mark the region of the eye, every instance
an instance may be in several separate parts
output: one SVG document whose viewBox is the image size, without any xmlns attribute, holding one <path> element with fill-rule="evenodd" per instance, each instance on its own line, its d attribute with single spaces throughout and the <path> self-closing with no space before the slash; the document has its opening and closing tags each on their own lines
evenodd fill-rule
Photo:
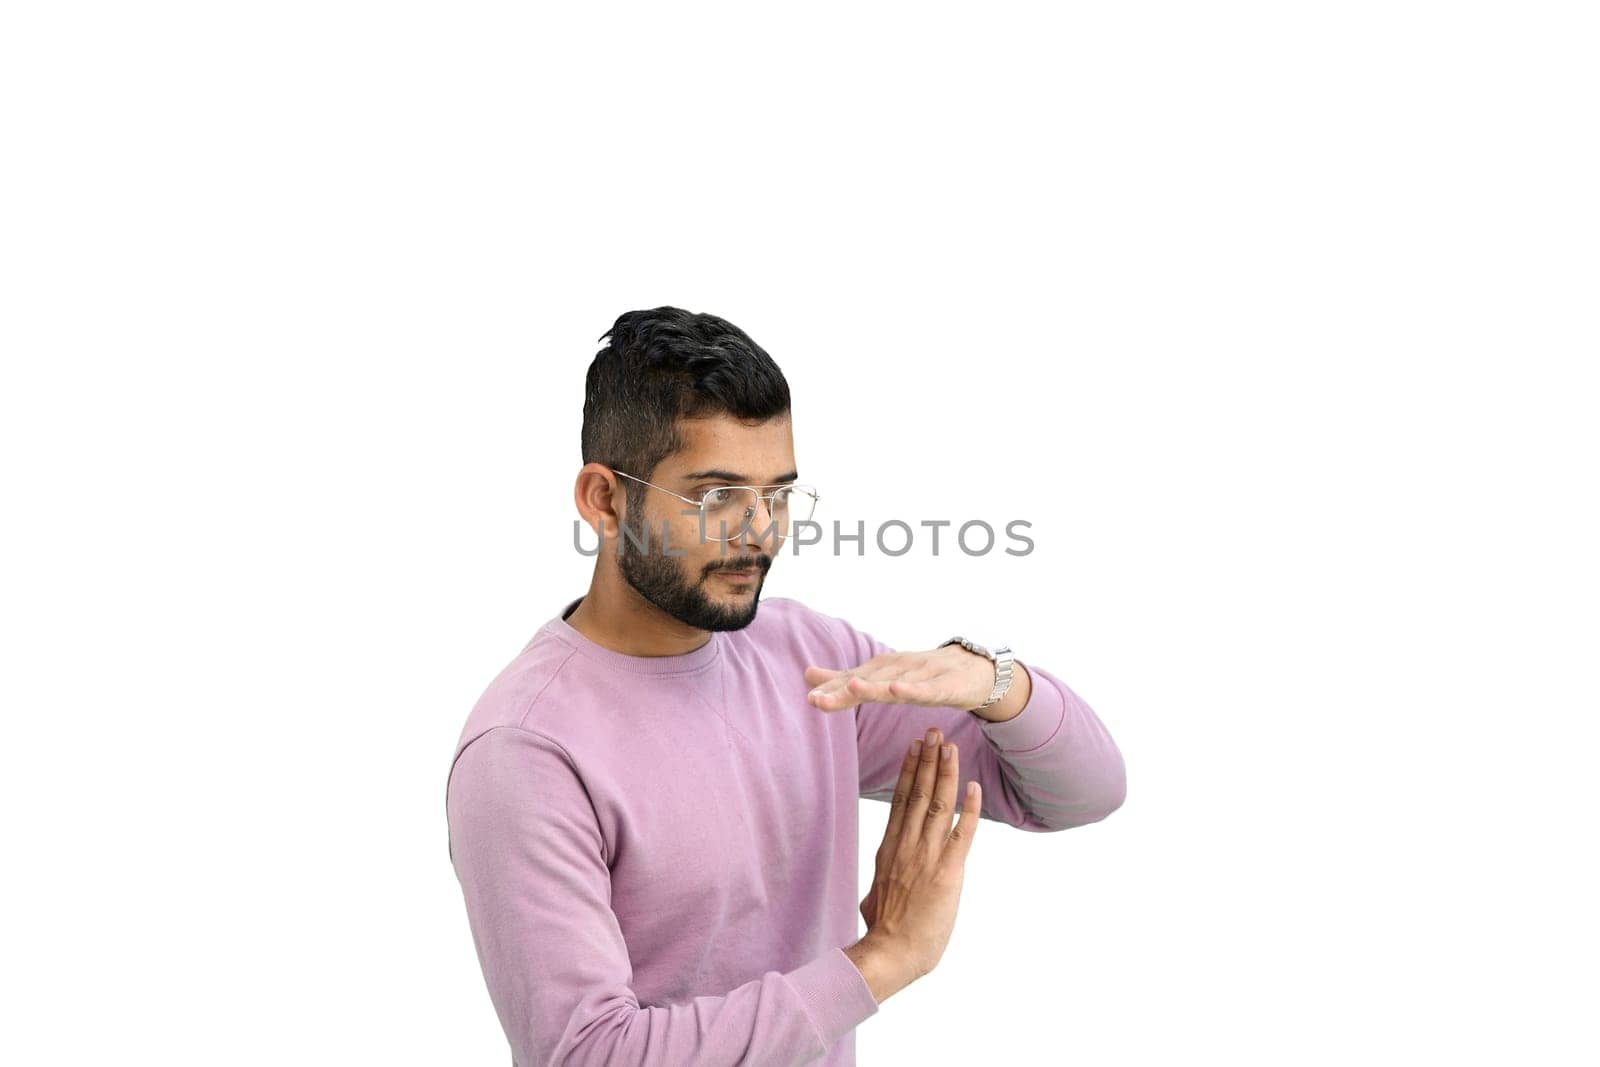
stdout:
<svg viewBox="0 0 1600 1067">
<path fill-rule="evenodd" d="M 727 487 L 717 487 L 709 490 L 702 496 L 702 506 L 709 509 L 718 509 L 726 506 L 732 498 L 732 490 Z"/>
</svg>

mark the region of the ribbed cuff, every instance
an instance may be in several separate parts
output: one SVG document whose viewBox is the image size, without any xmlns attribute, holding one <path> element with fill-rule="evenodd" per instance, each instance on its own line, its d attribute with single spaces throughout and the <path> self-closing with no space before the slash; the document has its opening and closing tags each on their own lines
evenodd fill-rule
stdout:
<svg viewBox="0 0 1600 1067">
<path fill-rule="evenodd" d="M 829 1046 L 878 1011 L 879 1006 L 861 972 L 841 948 L 835 948 L 791 972 L 786 976 L 798 991 L 825 1046 Z"/>
<path fill-rule="evenodd" d="M 1007 752 L 1023 752 L 1039 747 L 1051 739 L 1060 729 L 1065 719 L 1066 705 L 1065 696 L 1054 683 L 1041 672 L 1028 669 L 1032 686 L 1027 703 L 1019 714 L 1010 719 L 1000 722 L 980 721 L 980 728 L 999 750 Z"/>
</svg>

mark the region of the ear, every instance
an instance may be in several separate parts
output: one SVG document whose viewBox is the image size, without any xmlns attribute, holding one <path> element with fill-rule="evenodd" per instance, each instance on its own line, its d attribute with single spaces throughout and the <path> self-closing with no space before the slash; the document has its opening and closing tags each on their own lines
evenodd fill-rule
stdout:
<svg viewBox="0 0 1600 1067">
<path fill-rule="evenodd" d="M 587 463 L 579 470 L 574 487 L 574 501 L 581 519 L 594 531 L 601 542 L 616 538 L 625 514 L 625 491 L 616 476 L 610 469 L 599 463 Z"/>
</svg>

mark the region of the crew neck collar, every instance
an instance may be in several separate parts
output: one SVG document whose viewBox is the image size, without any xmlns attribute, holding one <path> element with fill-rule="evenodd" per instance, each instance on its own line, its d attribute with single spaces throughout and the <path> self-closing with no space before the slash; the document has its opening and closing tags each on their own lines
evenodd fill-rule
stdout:
<svg viewBox="0 0 1600 1067">
<path fill-rule="evenodd" d="M 566 617 L 584 599 L 580 596 L 569 602 L 558 615 L 547 623 L 545 628 L 585 657 L 608 667 L 639 674 L 663 675 L 693 672 L 706 667 L 718 657 L 721 645 L 717 631 L 711 631 L 709 639 L 699 647 L 687 653 L 663 656 L 639 656 L 622 653 L 598 644 L 571 625 Z"/>
</svg>

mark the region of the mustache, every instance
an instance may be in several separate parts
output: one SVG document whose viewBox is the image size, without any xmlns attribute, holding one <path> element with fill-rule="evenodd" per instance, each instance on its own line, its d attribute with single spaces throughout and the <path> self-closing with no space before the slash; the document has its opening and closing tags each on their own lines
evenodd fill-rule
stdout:
<svg viewBox="0 0 1600 1067">
<path fill-rule="evenodd" d="M 712 567 L 708 573 L 714 573 L 720 570 L 756 570 L 763 574 L 771 567 L 771 561 L 765 557 L 749 557 L 741 559 L 733 559 Z"/>
</svg>

